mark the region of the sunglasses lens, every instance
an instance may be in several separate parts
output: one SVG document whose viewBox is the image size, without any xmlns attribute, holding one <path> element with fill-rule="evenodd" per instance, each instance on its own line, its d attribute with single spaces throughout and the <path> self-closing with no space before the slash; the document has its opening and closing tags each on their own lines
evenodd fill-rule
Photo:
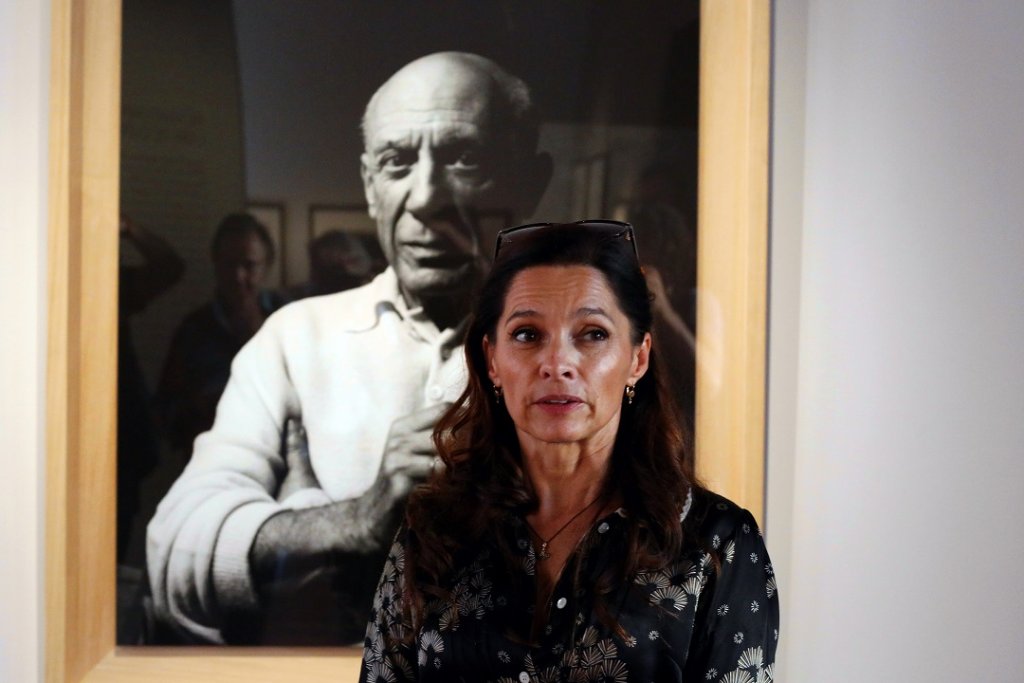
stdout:
<svg viewBox="0 0 1024 683">
<path fill-rule="evenodd" d="M 554 227 L 580 229 L 597 238 L 614 238 L 621 237 L 632 244 L 634 255 L 639 262 L 633 229 L 630 224 L 616 221 L 594 220 L 565 224 L 541 223 L 523 225 L 499 232 L 495 248 L 495 262 L 501 254 L 505 258 L 533 241 L 538 235 L 546 230 Z"/>
</svg>

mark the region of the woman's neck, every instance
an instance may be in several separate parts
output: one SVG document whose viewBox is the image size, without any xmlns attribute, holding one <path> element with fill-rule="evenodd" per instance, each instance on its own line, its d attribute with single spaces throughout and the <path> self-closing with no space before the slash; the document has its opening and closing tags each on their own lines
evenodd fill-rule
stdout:
<svg viewBox="0 0 1024 683">
<path fill-rule="evenodd" d="M 538 500 L 538 508 L 525 518 L 531 532 L 536 556 L 535 576 L 537 581 L 535 611 L 532 633 L 535 639 L 548 618 L 552 593 L 565 566 L 596 519 L 617 503 L 617 494 L 609 484 L 611 447 L 591 451 L 579 444 L 548 444 L 534 449 L 521 442 L 524 468 Z"/>
<path fill-rule="evenodd" d="M 545 520 L 555 521 L 562 516 L 573 513 L 606 491 L 611 459 L 611 448 L 589 449 L 577 443 L 569 444 L 547 444 L 531 447 L 523 446 L 523 460 L 525 472 L 533 488 L 539 503 L 535 516 Z"/>
</svg>

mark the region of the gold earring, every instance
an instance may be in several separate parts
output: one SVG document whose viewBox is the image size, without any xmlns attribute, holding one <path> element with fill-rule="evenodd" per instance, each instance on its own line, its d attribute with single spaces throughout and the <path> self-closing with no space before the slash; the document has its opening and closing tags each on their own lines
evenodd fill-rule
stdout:
<svg viewBox="0 0 1024 683">
<path fill-rule="evenodd" d="M 627 401 L 628 405 L 632 405 L 635 397 L 635 385 L 626 385 L 625 390 L 625 394 Z"/>
<path fill-rule="evenodd" d="M 494 398 L 496 403 L 500 404 L 503 396 L 503 393 L 501 387 L 495 384 L 493 387 Z"/>
</svg>

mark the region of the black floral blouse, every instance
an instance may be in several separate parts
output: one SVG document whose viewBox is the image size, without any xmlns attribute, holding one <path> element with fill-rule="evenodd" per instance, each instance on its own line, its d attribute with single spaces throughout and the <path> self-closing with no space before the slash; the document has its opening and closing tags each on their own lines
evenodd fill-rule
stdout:
<svg viewBox="0 0 1024 683">
<path fill-rule="evenodd" d="M 366 636 L 361 681 L 492 681 L 500 683 L 600 682 L 670 682 L 771 683 L 780 619 L 775 577 L 759 529 L 750 513 L 714 493 L 695 491 L 680 518 L 688 535 L 677 561 L 658 571 L 642 572 L 604 598 L 604 603 L 624 631 L 623 635 L 599 620 L 588 577 L 598 577 L 624 546 L 627 514 L 623 508 L 596 521 L 567 565 L 553 591 L 540 642 L 527 643 L 533 621 L 535 549 L 522 518 L 510 518 L 507 530 L 519 564 L 508 571 L 495 548 L 483 547 L 474 560 L 455 575 L 450 599 L 427 602 L 422 626 L 410 644 L 403 643 L 408 624 L 402 621 L 404 529 L 392 548 L 379 583 Z"/>
</svg>

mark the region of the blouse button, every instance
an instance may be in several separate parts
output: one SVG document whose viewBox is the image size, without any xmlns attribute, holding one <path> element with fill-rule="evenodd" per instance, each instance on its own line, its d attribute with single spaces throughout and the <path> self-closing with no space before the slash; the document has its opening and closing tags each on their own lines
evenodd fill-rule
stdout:
<svg viewBox="0 0 1024 683">
<path fill-rule="evenodd" d="M 518 680 L 522 683 L 529 683 L 530 679 L 529 674 L 525 671 L 521 671 L 518 676 Z"/>
<path fill-rule="evenodd" d="M 567 602 L 567 601 L 565 597 L 560 597 L 556 602 L 556 606 L 558 609 L 562 609 L 566 606 Z"/>
<path fill-rule="evenodd" d="M 606 533 L 609 529 L 610 528 L 608 523 L 607 522 L 603 522 L 599 525 L 598 529 L 598 533 L 602 534 Z"/>
</svg>

